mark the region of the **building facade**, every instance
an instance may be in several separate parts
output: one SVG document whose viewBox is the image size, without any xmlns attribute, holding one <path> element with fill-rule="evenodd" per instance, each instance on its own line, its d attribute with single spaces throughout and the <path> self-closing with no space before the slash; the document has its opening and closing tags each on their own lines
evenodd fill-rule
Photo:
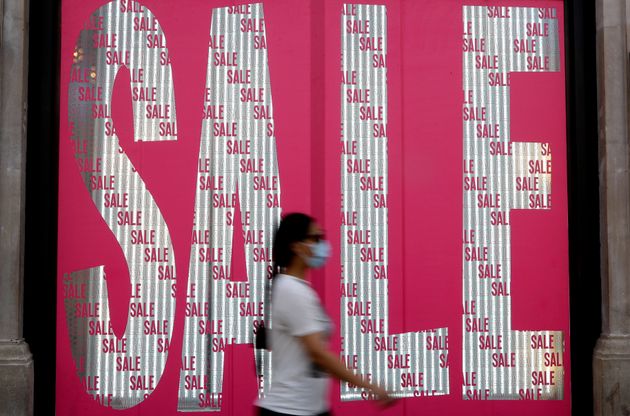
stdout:
<svg viewBox="0 0 630 416">
<path fill-rule="evenodd" d="M 571 398 L 573 414 L 583 414 L 582 408 L 591 407 L 596 415 L 625 414 L 630 411 L 630 302 L 630 141 L 628 135 L 628 76 L 630 3 L 624 0 L 565 2 L 565 29 L 567 113 L 567 148 L 571 329 Z M 57 196 L 62 183 L 58 183 L 59 79 L 61 24 L 59 3 L 29 5 L 27 1 L 5 0 L 0 3 L 3 18 L 1 27 L 2 59 L 1 79 L 0 219 L 0 413 L 10 415 L 53 414 L 55 407 L 55 294 L 57 290 Z M 324 14 L 325 2 L 313 1 L 312 10 Z M 323 29 L 314 29 L 314 36 L 325 36 Z"/>
</svg>

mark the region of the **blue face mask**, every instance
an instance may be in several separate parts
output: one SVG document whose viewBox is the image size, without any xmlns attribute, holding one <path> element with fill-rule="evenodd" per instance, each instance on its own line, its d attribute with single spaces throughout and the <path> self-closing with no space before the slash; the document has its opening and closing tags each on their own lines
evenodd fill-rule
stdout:
<svg viewBox="0 0 630 416">
<path fill-rule="evenodd" d="M 312 256 L 308 257 L 304 256 L 304 260 L 310 268 L 319 268 L 323 266 L 326 262 L 330 256 L 331 252 L 331 247 L 327 240 L 321 240 L 316 243 L 309 243 L 307 244 L 311 250 Z"/>
</svg>

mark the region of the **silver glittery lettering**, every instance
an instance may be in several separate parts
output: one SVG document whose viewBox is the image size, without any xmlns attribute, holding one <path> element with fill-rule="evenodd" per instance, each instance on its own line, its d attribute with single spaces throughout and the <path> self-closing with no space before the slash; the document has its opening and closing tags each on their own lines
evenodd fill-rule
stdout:
<svg viewBox="0 0 630 416">
<path fill-rule="evenodd" d="M 400 276 L 388 276 L 388 189 L 387 122 L 388 118 L 387 95 L 387 18 L 385 6 L 345 4 L 341 15 L 342 75 L 341 95 L 342 145 L 341 163 L 342 211 L 341 241 L 342 285 L 347 289 L 341 300 L 341 328 L 343 339 L 343 359 L 350 367 L 386 388 L 395 397 L 412 397 L 449 394 L 448 357 L 448 328 L 391 335 L 389 330 L 388 307 L 388 278 L 400 278 Z M 369 393 L 343 382 L 341 388 L 341 400 L 357 400 L 369 398 Z"/>
<path fill-rule="evenodd" d="M 559 71 L 558 21 L 554 11 L 546 15 L 536 8 L 464 6 L 463 11 L 464 36 L 463 61 L 463 86 L 464 94 L 463 115 L 464 165 L 463 218 L 464 230 L 463 253 L 463 363 L 464 381 L 462 397 L 469 400 L 542 399 L 563 399 L 564 371 L 562 364 L 564 349 L 563 333 L 559 331 L 512 331 L 511 284 L 511 246 L 510 209 L 551 209 L 551 152 L 548 143 L 512 143 L 510 136 L 510 73 L 516 71 L 528 72 Z"/>
<path fill-rule="evenodd" d="M 170 64 L 162 59 L 168 54 L 165 37 L 156 19 L 150 11 L 136 2 L 113 1 L 99 8 L 84 25 L 75 48 L 68 90 L 68 109 L 75 160 L 94 204 L 119 243 L 128 266 L 131 286 L 130 307 L 123 336 L 115 335 L 111 318 L 104 267 L 100 266 L 64 275 L 64 303 L 73 359 L 86 390 L 102 405 L 122 410 L 137 405 L 153 392 L 161 377 L 167 360 L 172 331 L 175 306 L 175 257 L 169 231 L 160 211 L 144 182 L 119 144 L 112 118 L 111 101 L 116 74 L 123 66 L 130 70 L 135 141 L 176 140 L 175 105 Z M 150 33 L 142 28 L 148 25 L 153 29 Z"/>
<path fill-rule="evenodd" d="M 222 404 L 224 353 L 226 345 L 252 343 L 254 331 L 265 319 L 265 296 L 271 270 L 271 249 L 273 233 L 280 217 L 280 186 L 273 129 L 273 110 L 266 47 L 264 20 L 262 3 L 213 9 L 210 35 L 206 88 L 197 180 L 197 190 L 190 262 L 190 273 L 187 292 L 187 310 L 182 357 L 185 364 L 195 360 L 195 366 L 187 366 L 181 370 L 178 407 L 179 411 L 201 411 L 220 410 Z M 247 281 L 230 275 L 232 259 L 234 225 L 239 220 L 243 230 Z M 260 396 L 269 387 L 271 372 L 271 352 L 253 349 L 258 373 Z"/>
</svg>

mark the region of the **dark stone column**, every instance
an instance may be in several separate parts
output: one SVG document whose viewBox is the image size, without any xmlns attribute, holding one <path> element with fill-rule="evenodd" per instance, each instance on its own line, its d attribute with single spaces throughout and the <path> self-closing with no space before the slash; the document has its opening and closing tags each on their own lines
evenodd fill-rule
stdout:
<svg viewBox="0 0 630 416">
<path fill-rule="evenodd" d="M 602 333 L 595 348 L 593 364 L 594 378 L 594 402 L 596 415 L 630 415 L 630 144 L 628 134 L 628 21 L 630 10 L 630 0 L 597 0 L 597 42 L 600 190 L 601 259 L 602 295 Z"/>
<path fill-rule="evenodd" d="M 0 44 L 0 220 L 0 414 L 9 416 L 18 415 L 31 415 L 33 411 L 33 360 L 28 346 L 22 337 L 24 218 L 26 129 L 28 34 L 28 0 L 0 0 Z"/>
</svg>

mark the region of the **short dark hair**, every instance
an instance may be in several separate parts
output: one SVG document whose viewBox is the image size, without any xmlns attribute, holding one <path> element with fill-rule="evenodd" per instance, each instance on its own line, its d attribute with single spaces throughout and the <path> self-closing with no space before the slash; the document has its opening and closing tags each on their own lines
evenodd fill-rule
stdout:
<svg viewBox="0 0 630 416">
<path fill-rule="evenodd" d="M 315 220 L 311 217 L 302 213 L 290 213 L 283 217 L 275 234 L 273 244 L 274 272 L 280 267 L 287 267 L 292 261 L 295 254 L 291 247 L 293 243 L 302 241 L 306 239 L 308 235 L 310 226 Z"/>
</svg>

